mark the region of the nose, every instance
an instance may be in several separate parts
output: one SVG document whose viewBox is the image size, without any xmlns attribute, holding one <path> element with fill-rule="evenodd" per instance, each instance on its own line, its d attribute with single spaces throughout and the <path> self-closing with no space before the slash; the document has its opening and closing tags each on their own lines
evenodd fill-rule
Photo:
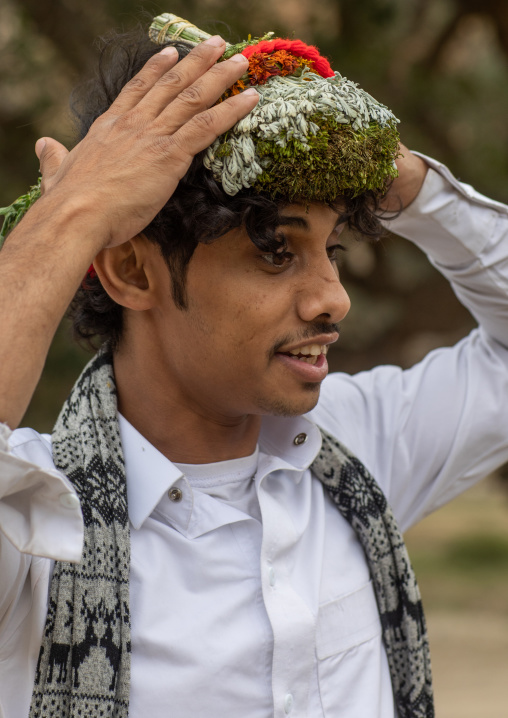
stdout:
<svg viewBox="0 0 508 718">
<path fill-rule="evenodd" d="M 338 323 L 344 319 L 350 308 L 350 298 L 340 280 L 336 267 L 326 255 L 324 260 L 312 267 L 308 267 L 304 277 L 300 277 L 301 281 L 297 301 L 297 310 L 300 317 L 304 322 L 310 322 L 318 320 L 334 323 Z"/>
</svg>

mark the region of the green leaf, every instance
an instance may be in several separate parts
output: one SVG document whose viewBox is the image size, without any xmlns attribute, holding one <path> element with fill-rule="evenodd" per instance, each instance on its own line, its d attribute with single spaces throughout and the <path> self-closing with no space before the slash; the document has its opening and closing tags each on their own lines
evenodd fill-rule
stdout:
<svg viewBox="0 0 508 718">
<path fill-rule="evenodd" d="M 4 217 L 3 223 L 0 232 L 0 249 L 1 249 L 7 236 L 15 227 L 20 221 L 32 205 L 41 195 L 40 185 L 41 181 L 41 177 L 39 177 L 37 184 L 30 187 L 29 191 L 15 200 L 11 205 L 0 209 L 0 216 Z"/>
</svg>

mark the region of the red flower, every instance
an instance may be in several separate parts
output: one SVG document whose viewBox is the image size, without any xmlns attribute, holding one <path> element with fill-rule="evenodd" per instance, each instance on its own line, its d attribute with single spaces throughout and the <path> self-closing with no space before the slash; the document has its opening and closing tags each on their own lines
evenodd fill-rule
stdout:
<svg viewBox="0 0 508 718">
<path fill-rule="evenodd" d="M 271 54 L 278 50 L 283 50 L 287 51 L 292 55 L 312 62 L 312 67 L 317 73 L 323 77 L 333 77 L 334 73 L 327 59 L 320 55 L 318 49 L 314 46 L 307 45 L 300 40 L 291 40 L 279 38 L 274 40 L 262 41 L 254 45 L 247 46 L 242 52 L 245 57 L 249 58 L 256 53 L 266 53 Z"/>
</svg>

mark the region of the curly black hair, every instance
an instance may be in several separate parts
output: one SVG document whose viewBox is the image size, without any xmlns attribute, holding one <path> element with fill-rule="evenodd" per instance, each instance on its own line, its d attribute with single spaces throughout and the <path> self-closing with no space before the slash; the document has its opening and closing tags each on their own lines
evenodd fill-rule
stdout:
<svg viewBox="0 0 508 718">
<path fill-rule="evenodd" d="M 173 296 L 176 305 L 184 311 L 186 304 L 185 282 L 188 264 L 199 242 L 209 243 L 235 228 L 244 226 L 252 242 L 263 251 L 279 251 L 284 243 L 276 233 L 280 221 L 279 212 L 289 201 L 279 197 L 275 202 L 266 194 L 246 189 L 233 196 L 229 196 L 202 165 L 202 153 L 195 157 L 188 171 L 167 203 L 142 233 L 158 246 L 170 272 Z M 97 73 L 95 77 L 75 90 L 71 99 L 71 109 L 77 121 L 77 142 L 86 135 L 94 121 L 109 108 L 125 84 L 138 73 L 150 57 L 160 51 L 161 47 L 151 42 L 143 31 L 137 30 L 130 33 L 111 36 L 105 41 L 100 53 Z M 75 338 L 93 348 L 107 340 L 115 350 L 121 338 L 123 326 L 123 309 L 109 297 L 97 277 L 88 276 L 78 290 L 69 308 Z M 329 205 L 339 214 L 340 221 L 363 236 L 375 240 L 384 232 L 379 217 L 379 203 L 384 193 L 369 191 L 355 197 L 342 195 Z M 180 61 L 193 48 L 189 43 L 179 40 L 166 43 L 177 48 Z"/>
</svg>

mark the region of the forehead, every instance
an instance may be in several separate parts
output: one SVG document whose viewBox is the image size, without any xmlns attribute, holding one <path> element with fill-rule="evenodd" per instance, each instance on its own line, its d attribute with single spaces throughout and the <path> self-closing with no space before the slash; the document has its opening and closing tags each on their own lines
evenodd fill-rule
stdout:
<svg viewBox="0 0 508 718">
<path fill-rule="evenodd" d="M 339 227 L 340 216 L 338 212 L 327 205 L 323 203 L 295 203 L 284 206 L 279 212 L 280 220 L 280 226 L 285 227 L 291 227 L 307 233 L 322 232 L 330 233 Z"/>
</svg>

